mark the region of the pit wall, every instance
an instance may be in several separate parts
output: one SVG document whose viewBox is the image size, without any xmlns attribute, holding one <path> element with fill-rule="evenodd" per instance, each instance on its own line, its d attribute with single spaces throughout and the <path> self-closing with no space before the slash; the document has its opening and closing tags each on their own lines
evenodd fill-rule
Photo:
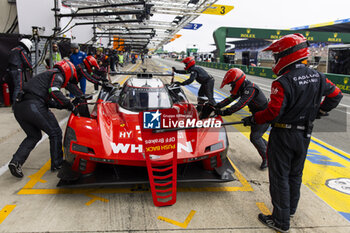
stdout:
<svg viewBox="0 0 350 233">
<path fill-rule="evenodd" d="M 202 66 L 210 68 L 223 70 L 227 70 L 231 68 L 239 68 L 245 72 L 247 74 L 261 77 L 266 78 L 273 79 L 277 78 L 277 75 L 275 75 L 270 67 L 251 67 L 253 66 L 248 67 L 244 65 L 234 64 L 223 63 L 209 62 L 196 62 L 196 64 Z M 338 86 L 344 94 L 345 93 L 350 94 L 350 75 L 344 75 L 325 73 L 328 79 Z M 176 61 L 180 61 L 182 60 L 178 60 Z"/>
</svg>

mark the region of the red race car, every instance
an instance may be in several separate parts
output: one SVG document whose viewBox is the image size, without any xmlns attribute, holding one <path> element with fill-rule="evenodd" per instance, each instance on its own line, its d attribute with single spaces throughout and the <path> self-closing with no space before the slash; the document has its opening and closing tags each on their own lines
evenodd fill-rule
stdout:
<svg viewBox="0 0 350 233">
<path fill-rule="evenodd" d="M 176 199 L 176 188 L 177 182 L 226 182 L 234 180 L 233 176 L 234 170 L 227 157 L 228 143 L 225 127 L 199 127 L 194 123 L 200 120 L 198 111 L 194 105 L 188 102 L 187 98 L 180 86 L 164 84 L 157 76 L 171 76 L 168 74 L 134 73 L 132 77 L 128 79 L 122 87 L 117 84 L 103 84 L 96 103 L 86 103 L 95 105 L 90 114 L 86 104 L 81 104 L 78 115 L 71 114 L 66 128 L 64 140 L 64 152 L 65 162 L 57 177 L 62 178 L 57 186 L 100 186 L 120 184 L 129 184 L 150 183 L 154 202 L 158 206 L 174 204 Z M 156 153 L 151 152 L 158 148 L 174 149 L 171 156 L 160 156 Z M 162 113 L 167 119 L 161 128 L 157 119 Z M 155 142 L 159 143 L 149 153 L 150 148 L 145 146 L 145 142 Z M 189 123 L 189 127 L 178 125 L 171 123 L 176 118 L 177 122 L 181 121 Z M 215 116 L 207 119 L 212 122 L 222 122 L 221 116 Z M 158 145 L 168 142 L 173 141 L 173 147 Z M 162 130 L 167 124 L 173 124 L 172 129 Z M 164 115 L 165 111 L 172 111 L 174 119 L 169 115 Z"/>
</svg>

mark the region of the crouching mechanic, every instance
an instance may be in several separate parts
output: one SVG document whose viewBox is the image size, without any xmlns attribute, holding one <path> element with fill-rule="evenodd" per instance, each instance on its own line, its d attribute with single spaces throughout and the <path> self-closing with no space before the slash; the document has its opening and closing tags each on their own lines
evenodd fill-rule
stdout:
<svg viewBox="0 0 350 233">
<path fill-rule="evenodd" d="M 325 75 L 304 65 L 309 53 L 307 39 L 301 34 L 291 34 L 283 37 L 269 46 L 263 51 L 272 51 L 275 59 L 275 64 L 273 68 L 273 72 L 280 77 L 273 82 L 271 88 L 271 99 L 266 109 L 244 119 L 247 124 L 264 124 L 267 122 L 272 122 L 272 129 L 269 136 L 268 147 L 267 151 L 270 188 L 270 193 L 272 201 L 273 209 L 272 215 L 259 214 L 258 218 L 264 224 L 281 232 L 288 232 L 290 225 L 290 218 L 295 214 L 300 196 L 300 188 L 302 180 L 302 174 L 313 127 L 313 122 L 317 116 L 329 111 L 336 107 L 342 98 L 342 93 L 334 84 L 327 79 Z M 324 95 L 325 97 L 322 103 L 321 102 Z"/>
<path fill-rule="evenodd" d="M 66 88 L 69 81 L 77 78 L 76 70 L 73 64 L 66 59 L 55 64 L 53 69 L 42 73 L 34 77 L 24 85 L 22 96 L 19 97 L 14 109 L 14 114 L 16 119 L 27 135 L 14 155 L 8 166 L 13 176 L 23 178 L 22 166 L 35 146 L 42 137 L 42 130 L 49 136 L 50 145 L 51 167 L 51 172 L 61 168 L 63 160 L 62 141 L 62 131 L 54 115 L 48 108 L 67 109 L 71 111 L 75 111 L 73 104 L 64 95 L 59 89 Z"/>
<path fill-rule="evenodd" d="M 191 84 L 194 80 L 201 84 L 201 85 L 198 92 L 198 108 L 196 108 L 200 111 L 201 110 L 204 103 L 208 99 L 209 103 L 214 106 L 216 104 L 213 93 L 214 85 L 214 78 L 210 75 L 202 68 L 195 65 L 195 61 L 193 57 L 187 57 L 182 61 L 185 65 L 185 70 L 178 70 L 174 67 L 172 67 L 173 71 L 180 74 L 185 74 L 190 73 L 190 78 L 183 82 L 175 82 L 176 84 L 183 85 L 187 85 Z"/>
<path fill-rule="evenodd" d="M 259 111 L 266 109 L 268 102 L 265 96 L 259 87 L 255 84 L 246 79 L 246 76 L 243 71 L 237 68 L 232 68 L 228 70 L 220 86 L 221 90 L 225 85 L 231 85 L 231 95 L 219 103 L 215 105 L 215 113 L 222 116 L 231 115 L 246 106 L 248 106 L 249 110 L 254 114 Z M 251 128 L 250 140 L 257 150 L 262 159 L 262 162 L 259 169 L 263 169 L 267 168 L 267 164 L 266 153 L 267 144 L 266 140 L 262 138 L 263 134 L 265 133 L 269 126 L 269 124 L 265 124 L 257 125 L 252 125 Z M 239 101 L 230 107 L 224 110 L 220 109 L 224 107 L 239 98 Z"/>
</svg>

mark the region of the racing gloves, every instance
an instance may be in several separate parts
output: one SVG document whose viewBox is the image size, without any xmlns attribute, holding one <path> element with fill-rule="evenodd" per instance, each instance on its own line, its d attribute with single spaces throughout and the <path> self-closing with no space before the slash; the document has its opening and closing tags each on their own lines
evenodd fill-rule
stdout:
<svg viewBox="0 0 350 233">
<path fill-rule="evenodd" d="M 79 97 L 78 97 L 74 99 L 69 106 L 68 110 L 72 111 L 72 113 L 76 116 L 77 116 L 79 112 L 78 107 L 78 106 L 81 101 Z"/>
<path fill-rule="evenodd" d="M 245 126 L 251 126 L 256 124 L 254 117 L 255 116 L 249 116 L 247 117 L 246 117 L 242 119 L 244 127 Z"/>
<path fill-rule="evenodd" d="M 329 116 L 329 113 L 326 112 L 321 110 L 322 109 L 320 109 L 317 114 L 316 119 L 321 119 L 321 117 Z"/>
<path fill-rule="evenodd" d="M 224 116 L 229 115 L 230 115 L 226 110 L 216 109 L 215 110 L 215 114 L 218 115 Z"/>
</svg>

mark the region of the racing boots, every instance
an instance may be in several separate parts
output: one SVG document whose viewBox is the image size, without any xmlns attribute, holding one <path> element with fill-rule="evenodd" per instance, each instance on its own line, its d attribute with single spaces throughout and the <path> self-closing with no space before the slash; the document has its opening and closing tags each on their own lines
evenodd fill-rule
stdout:
<svg viewBox="0 0 350 233">
<path fill-rule="evenodd" d="M 58 165 L 60 166 L 52 166 L 51 168 L 51 172 L 55 172 L 60 170 L 62 167 L 62 165 Z"/>
<path fill-rule="evenodd" d="M 51 172 L 55 172 L 60 170 L 61 169 L 63 164 L 63 160 L 62 159 L 58 159 L 58 161 L 54 162 L 51 160 Z"/>
<path fill-rule="evenodd" d="M 18 178 L 22 178 L 24 175 L 23 176 L 22 165 L 18 162 L 14 161 L 10 161 L 9 165 L 8 166 L 10 171 L 12 175 Z"/>
<path fill-rule="evenodd" d="M 274 229 L 279 232 L 286 233 L 284 232 L 289 232 L 289 227 L 287 226 L 282 226 L 282 225 L 277 223 L 272 216 L 273 215 L 265 215 L 261 213 L 258 215 L 258 219 L 265 225 L 273 229 Z"/>
<path fill-rule="evenodd" d="M 62 163 L 58 164 L 54 165 L 56 164 L 51 164 L 51 172 L 55 172 L 60 170 L 62 167 Z"/>
</svg>

